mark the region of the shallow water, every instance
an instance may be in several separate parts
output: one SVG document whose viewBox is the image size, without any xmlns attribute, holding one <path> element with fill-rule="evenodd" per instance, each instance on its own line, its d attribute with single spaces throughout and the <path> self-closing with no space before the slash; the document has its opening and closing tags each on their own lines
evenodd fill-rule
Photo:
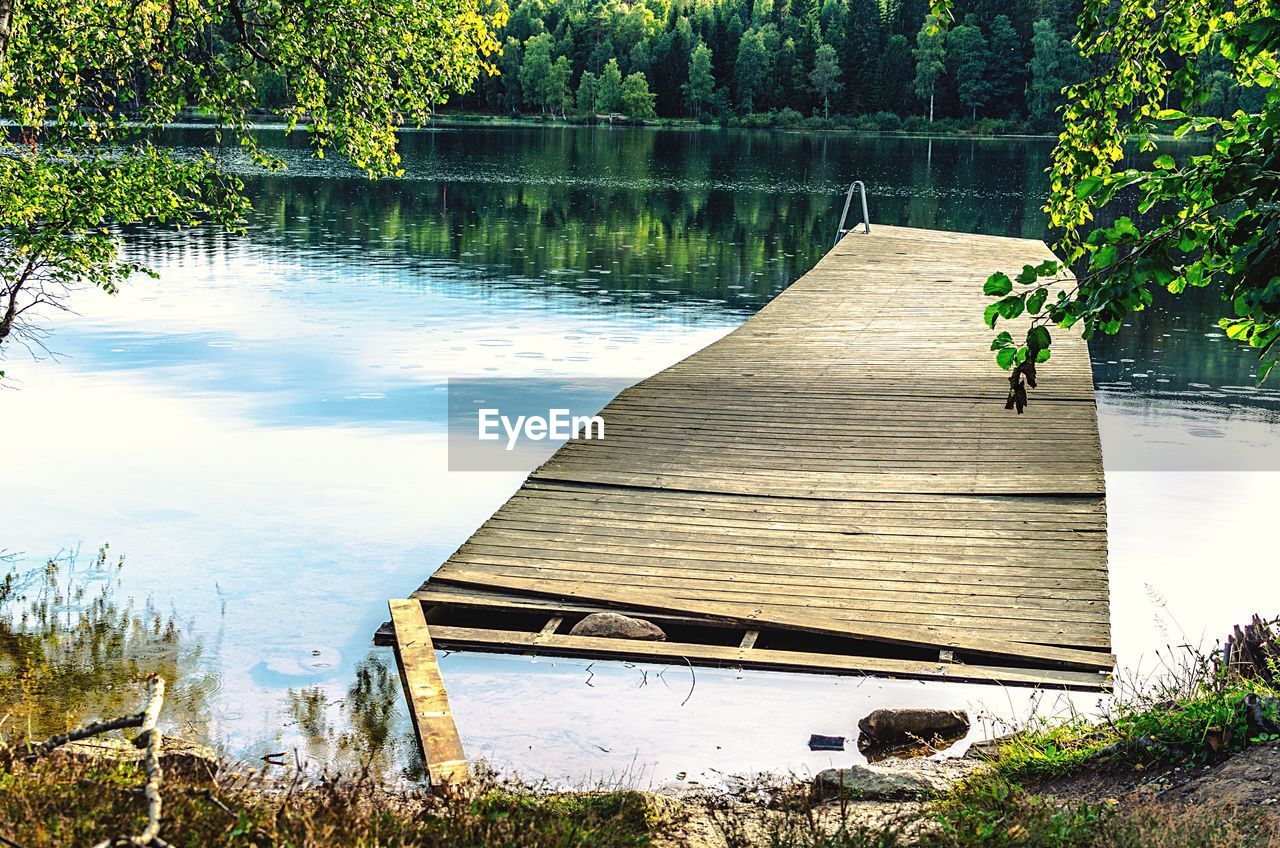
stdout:
<svg viewBox="0 0 1280 848">
<path fill-rule="evenodd" d="M 9 353 L 9 388 L 0 392 L 0 426 L 9 445 L 0 543 L 32 564 L 61 549 L 107 542 L 128 557 L 120 591 L 173 610 L 203 644 L 208 683 L 203 727 L 237 757 L 298 749 L 313 760 L 330 760 L 350 737 L 374 738 L 390 763 L 405 761 L 407 725 L 386 652 L 369 646 L 388 599 L 410 592 L 518 486 L 521 474 L 446 471 L 444 382 L 459 377 L 644 377 L 720 337 L 809 268 L 828 247 L 839 216 L 841 184 L 855 177 L 868 182 L 874 222 L 1041 238 L 1046 142 L 938 140 L 777 133 L 556 128 L 444 128 L 405 136 L 405 180 L 376 184 L 287 146 L 288 175 L 251 180 L 256 212 L 248 235 L 131 233 L 128 249 L 162 273 L 160 281 L 138 280 L 115 299 L 89 292 L 51 325 L 52 360 Z M 1254 360 L 1215 331 L 1216 303 L 1195 292 L 1178 304 L 1161 302 L 1119 336 L 1092 345 L 1107 473 L 1115 650 L 1129 670 L 1158 669 L 1157 648 L 1214 638 L 1276 597 L 1280 579 L 1267 558 L 1268 486 L 1280 455 L 1277 391 L 1253 389 Z M 856 720 L 876 705 L 933 704 L 1023 717 L 1034 707 L 1025 691 L 966 686 L 623 664 L 452 654 L 442 664 L 468 752 L 526 776 L 659 783 L 679 777 L 712 781 L 721 772 L 818 768 L 858 756 L 807 752 L 809 733 L 855 736 Z M 173 133 L 177 145 L 199 145 L 199 130 Z M 1066 708 L 1054 697 L 1039 709 Z"/>
</svg>

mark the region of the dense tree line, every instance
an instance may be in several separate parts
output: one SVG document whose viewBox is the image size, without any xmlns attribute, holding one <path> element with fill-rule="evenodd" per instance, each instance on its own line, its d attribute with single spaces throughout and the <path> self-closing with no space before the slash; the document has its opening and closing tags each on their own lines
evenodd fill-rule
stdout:
<svg viewBox="0 0 1280 848">
<path fill-rule="evenodd" d="M 653 117 L 721 119 L 764 113 L 827 117 L 877 114 L 1027 121 L 1043 129 L 1051 124 L 1062 86 L 1086 71 L 1070 44 L 1078 0 L 969 0 L 957 7 L 957 25 L 933 37 L 927 33 L 927 0 L 588 0 L 514 0 L 505 30 L 499 74 L 481 79 L 474 93 L 458 101 L 460 108 L 498 112 L 586 116 L 617 113 L 636 118 Z"/>
<path fill-rule="evenodd" d="M 614 113 L 634 118 L 654 117 L 768 123 L 873 115 L 882 127 L 894 128 L 907 118 L 1007 121 L 1030 130 L 1052 130 L 1063 86 L 1080 80 L 1090 71 L 1072 44 L 1080 0 L 958 0 L 953 25 L 932 35 L 926 0 L 513 0 L 497 74 L 480 79 L 475 92 L 455 101 L 461 110 L 585 117 Z M 1225 76 L 1216 94 L 1226 111 L 1234 94 Z"/>
</svg>

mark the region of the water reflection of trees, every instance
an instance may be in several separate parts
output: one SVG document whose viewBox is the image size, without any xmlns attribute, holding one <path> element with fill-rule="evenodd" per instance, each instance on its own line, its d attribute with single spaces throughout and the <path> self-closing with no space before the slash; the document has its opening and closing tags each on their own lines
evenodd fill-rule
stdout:
<svg viewBox="0 0 1280 848">
<path fill-rule="evenodd" d="M 609 297 L 614 304 L 692 298 L 754 309 L 809 269 L 829 247 L 841 209 L 840 187 L 856 176 L 869 180 L 876 222 L 1034 236 L 1043 235 L 1042 200 L 1046 147 L 1003 142 L 749 132 L 659 131 L 526 127 L 408 134 L 403 139 L 406 180 L 374 183 L 348 175 L 336 165 L 319 177 L 312 162 L 299 169 L 307 173 L 251 180 L 256 212 L 250 241 L 272 249 L 359 255 L 359 261 L 391 266 L 444 259 L 478 272 L 468 285 L 559 286 L 569 297 Z M 148 261 L 191 256 L 192 240 L 213 250 L 216 236 L 207 234 L 136 242 Z"/>
<path fill-rule="evenodd" d="M 204 657 L 203 647 L 172 614 L 165 616 L 148 601 L 137 607 L 132 599 L 117 598 L 124 558 L 111 561 L 105 545 L 86 568 L 74 553 L 50 559 L 43 568 L 21 571 L 9 566 L 0 580 L 0 716 L 9 720 L 0 725 L 0 739 L 43 738 L 94 719 L 134 713 L 143 701 L 143 682 L 150 673 L 160 673 L 170 684 L 163 720 L 180 733 L 205 737 L 208 731 L 209 701 L 218 681 Z"/>
<path fill-rule="evenodd" d="M 518 285 L 537 297 L 603 300 L 610 309 L 651 308 L 656 304 L 696 303 L 696 309 L 754 310 L 810 268 L 830 246 L 842 203 L 841 188 L 855 176 L 868 182 L 874 223 L 1037 238 L 1048 238 L 1042 209 L 1051 141 L 1029 139 L 950 139 L 752 131 L 658 130 L 519 126 L 405 134 L 403 139 L 406 179 L 371 183 L 334 164 L 298 160 L 296 172 L 252 181 L 255 215 L 248 243 L 275 256 L 316 256 L 356 275 L 378 269 L 423 271 L 403 275 L 407 284 L 431 284 L 431 263 L 444 261 L 455 270 L 448 283 L 482 292 Z M 1126 373 L 1159 369 L 1175 389 L 1191 384 L 1248 385 L 1256 362 L 1249 352 L 1206 339 L 1222 306 L 1214 292 L 1195 291 L 1138 316 L 1125 334 L 1092 342 L 1099 383 L 1124 382 Z M 201 254 L 234 260 L 221 236 L 200 232 L 176 238 L 164 234 L 138 238 L 134 246 L 155 264 L 199 261 Z M 1157 392 L 1136 382 L 1125 391 Z"/>
<path fill-rule="evenodd" d="M 409 777 L 419 777 L 422 771 L 416 741 L 406 715 L 401 708 L 399 679 L 388 654 L 372 652 L 356 664 L 352 681 L 342 699 L 333 702 L 319 685 L 287 692 L 287 713 L 312 758 L 318 761 L 356 769 L 361 773 L 387 776 L 397 771 Z"/>
</svg>

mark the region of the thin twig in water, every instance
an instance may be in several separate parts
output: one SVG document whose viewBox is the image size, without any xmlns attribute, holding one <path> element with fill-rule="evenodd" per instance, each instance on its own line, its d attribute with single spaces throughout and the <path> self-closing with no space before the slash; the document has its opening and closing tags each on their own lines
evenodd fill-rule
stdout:
<svg viewBox="0 0 1280 848">
<path fill-rule="evenodd" d="M 696 674 L 690 660 L 686 657 L 682 657 L 688 666 L 691 674 L 691 687 L 685 698 L 681 704 L 682 708 L 689 701 L 696 687 Z"/>
</svg>

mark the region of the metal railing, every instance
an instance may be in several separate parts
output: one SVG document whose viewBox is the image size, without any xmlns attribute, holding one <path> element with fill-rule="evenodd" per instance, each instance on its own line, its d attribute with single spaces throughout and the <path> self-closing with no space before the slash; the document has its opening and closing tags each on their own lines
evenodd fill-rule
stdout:
<svg viewBox="0 0 1280 848">
<path fill-rule="evenodd" d="M 866 188 L 862 181 L 856 180 L 849 186 L 835 239 L 836 244 L 847 234 L 854 231 L 855 227 L 846 228 L 846 220 L 855 190 L 860 192 L 861 197 L 863 234 L 870 234 L 870 228 Z"/>
</svg>

